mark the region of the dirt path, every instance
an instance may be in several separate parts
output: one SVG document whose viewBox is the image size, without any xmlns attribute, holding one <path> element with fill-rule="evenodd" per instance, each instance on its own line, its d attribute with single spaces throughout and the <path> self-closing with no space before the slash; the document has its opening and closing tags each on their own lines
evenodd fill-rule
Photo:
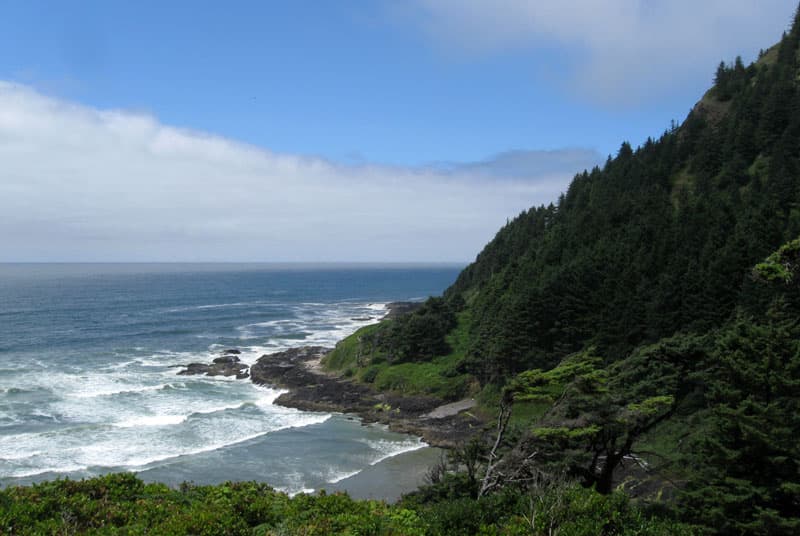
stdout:
<svg viewBox="0 0 800 536">
<path fill-rule="evenodd" d="M 477 404 L 474 399 L 470 398 L 439 406 L 430 412 L 422 416 L 423 419 L 441 419 L 455 416 L 461 412 L 473 408 Z"/>
</svg>

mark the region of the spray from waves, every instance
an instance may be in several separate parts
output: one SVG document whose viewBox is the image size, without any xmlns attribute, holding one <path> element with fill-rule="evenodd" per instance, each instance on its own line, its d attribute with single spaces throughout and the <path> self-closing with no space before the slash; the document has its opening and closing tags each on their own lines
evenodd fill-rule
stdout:
<svg viewBox="0 0 800 536">
<path fill-rule="evenodd" d="M 216 377 L 188 377 L 182 381 L 175 381 L 175 369 L 164 366 L 145 372 L 133 366 L 134 370 L 94 370 L 76 374 L 65 371 L 54 371 L 49 375 L 28 375 L 20 378 L 24 386 L 15 387 L 24 397 L 39 396 L 16 411 L 17 416 L 27 414 L 28 429 L 22 433 L 5 435 L 0 443 L 0 478 L 21 478 L 50 473 L 60 474 L 99 468 L 138 468 L 184 456 L 217 450 L 284 429 L 302 427 L 325 422 L 331 415 L 307 413 L 277 407 L 272 404 L 282 391 L 259 387 L 251 383 Z M 34 427 L 38 414 L 47 414 L 56 425 Z M 19 419 L 9 420 L 0 418 L 3 427 L 19 423 Z"/>
<path fill-rule="evenodd" d="M 21 478 L 50 473 L 70 473 L 94 469 L 112 469 L 138 470 L 152 467 L 178 458 L 205 453 L 240 444 L 282 430 L 305 427 L 325 423 L 332 415 L 294 412 L 278 414 L 271 424 L 262 422 L 255 426 L 244 426 L 241 420 L 231 420 L 227 427 L 218 422 L 211 426 L 195 427 L 194 432 L 218 427 L 218 433 L 207 435 L 204 443 L 180 441 L 181 434 L 169 434 L 175 441 L 167 441 L 163 435 L 148 433 L 146 429 L 139 427 L 118 435 L 102 430 L 87 431 L 78 442 L 64 434 L 20 434 L 11 438 L 13 444 L 26 446 L 27 453 L 20 452 L 17 448 L 7 453 L 8 445 L 0 445 L 0 473 L 7 477 Z M 54 440 L 62 446 L 57 451 L 47 448 Z M 188 420 L 180 424 L 189 424 Z"/>
<path fill-rule="evenodd" d="M 236 328 L 240 341 L 254 341 L 259 340 L 261 344 L 251 344 L 245 347 L 265 352 L 277 352 L 301 346 L 315 345 L 332 347 L 338 342 L 361 328 L 374 323 L 384 316 L 387 310 L 387 303 L 376 303 L 340 302 L 327 304 L 308 302 L 294 305 L 290 317 L 246 324 Z"/>
<path fill-rule="evenodd" d="M 153 416 L 146 416 L 134 417 L 121 421 L 113 423 L 113 426 L 121 428 L 128 428 L 148 426 L 166 426 L 179 424 L 185 421 L 189 418 L 189 415 L 157 415 Z"/>
<path fill-rule="evenodd" d="M 313 494 L 316 489 L 312 488 L 301 487 L 298 489 L 291 487 L 275 487 L 276 490 L 287 494 L 291 498 L 292 498 L 300 494 Z"/>
<path fill-rule="evenodd" d="M 91 398 L 111 396 L 125 394 L 141 393 L 149 391 L 156 391 L 173 387 L 173 385 L 168 383 L 167 384 L 157 385 L 134 385 L 122 386 L 118 388 L 111 387 L 106 389 L 101 388 L 99 389 L 76 392 L 70 393 L 68 396 L 76 398 Z"/>
<path fill-rule="evenodd" d="M 400 442 L 392 441 L 388 441 L 384 439 L 376 440 L 360 440 L 367 444 L 374 452 L 376 457 L 369 464 L 373 466 L 381 462 L 404 453 L 415 451 L 426 447 L 429 445 L 419 438 L 409 438 Z"/>
<path fill-rule="evenodd" d="M 293 471 L 286 475 L 287 485 L 275 487 L 275 489 L 289 495 L 289 497 L 293 497 L 299 494 L 309 494 L 314 493 L 315 489 L 307 487 L 304 481 L 304 477 L 299 471 Z"/>
<path fill-rule="evenodd" d="M 128 428 L 146 426 L 166 426 L 180 424 L 190 419 L 232 410 L 239 410 L 250 407 L 258 407 L 264 409 L 268 409 L 273 403 L 276 398 L 286 391 L 280 390 L 265 389 L 266 394 L 257 399 L 237 403 L 218 406 L 213 406 L 202 409 L 197 409 L 189 413 L 179 414 L 168 414 L 137 416 L 112 423 L 113 426 L 121 428 Z"/>
<path fill-rule="evenodd" d="M 210 304 L 192 305 L 166 308 L 156 311 L 162 313 L 181 313 L 195 311 L 200 311 L 218 309 L 250 307 L 263 308 L 278 308 L 284 306 L 279 302 L 273 302 L 261 300 L 256 301 L 221 303 Z"/>
<path fill-rule="evenodd" d="M 344 471 L 336 473 L 332 473 L 328 475 L 325 479 L 326 483 L 335 484 L 342 481 L 352 477 L 362 472 L 360 468 L 359 470 L 349 471 Z"/>
</svg>

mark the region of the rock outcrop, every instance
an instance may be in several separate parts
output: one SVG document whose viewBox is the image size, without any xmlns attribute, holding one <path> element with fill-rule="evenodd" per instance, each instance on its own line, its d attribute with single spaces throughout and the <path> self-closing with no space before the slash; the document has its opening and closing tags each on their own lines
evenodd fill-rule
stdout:
<svg viewBox="0 0 800 536">
<path fill-rule="evenodd" d="M 332 350 L 322 347 L 302 347 L 260 357 L 250 370 L 251 380 L 257 384 L 288 389 L 288 391 L 277 398 L 276 404 L 308 411 L 338 412 L 356 414 L 365 422 L 379 422 L 387 424 L 394 431 L 417 435 L 433 446 L 452 447 L 481 430 L 483 423 L 470 413 L 457 411 L 444 412 L 435 410 L 442 408 L 443 400 L 430 396 L 413 396 L 377 392 L 366 384 L 356 382 L 346 378 L 326 373 L 319 368 L 319 360 Z"/>
<path fill-rule="evenodd" d="M 222 356 L 215 358 L 211 364 L 197 363 L 191 363 L 187 365 L 185 369 L 178 372 L 177 375 L 195 375 L 218 376 L 223 376 L 227 377 L 234 376 L 238 379 L 246 379 L 250 377 L 249 372 L 249 366 L 241 362 L 238 356 L 241 352 L 235 349 L 229 349 L 224 351 Z"/>
</svg>

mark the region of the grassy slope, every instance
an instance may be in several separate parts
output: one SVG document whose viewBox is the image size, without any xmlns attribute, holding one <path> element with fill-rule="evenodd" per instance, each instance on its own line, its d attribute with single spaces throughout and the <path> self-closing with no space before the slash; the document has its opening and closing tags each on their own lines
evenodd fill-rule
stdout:
<svg viewBox="0 0 800 536">
<path fill-rule="evenodd" d="M 475 392 L 475 385 L 470 375 L 457 372 L 457 367 L 464 357 L 467 346 L 467 328 L 469 321 L 468 313 L 461 313 L 458 317 L 458 325 L 447 337 L 448 344 L 452 350 L 448 355 L 440 356 L 426 362 L 390 364 L 385 354 L 370 347 L 364 342 L 364 336 L 372 334 L 378 329 L 380 324 L 365 327 L 338 343 L 334 351 L 324 360 L 323 364 L 326 370 L 339 373 L 365 383 L 370 383 L 379 391 L 392 391 L 407 395 L 432 395 L 449 402 Z"/>
</svg>

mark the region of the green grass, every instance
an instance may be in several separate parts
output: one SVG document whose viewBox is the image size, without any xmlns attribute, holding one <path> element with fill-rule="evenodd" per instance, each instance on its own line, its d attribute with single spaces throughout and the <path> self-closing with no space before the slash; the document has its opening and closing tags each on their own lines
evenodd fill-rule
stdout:
<svg viewBox="0 0 800 536">
<path fill-rule="evenodd" d="M 376 352 L 364 347 L 362 343 L 362 338 L 370 335 L 377 331 L 381 325 L 388 321 L 385 321 L 364 327 L 344 339 L 337 344 L 333 352 L 326 357 L 322 363 L 325 369 L 331 371 L 341 371 L 350 367 L 359 368 L 359 357 L 364 357 L 375 358 L 381 352 Z"/>
<path fill-rule="evenodd" d="M 452 401 L 461 398 L 467 394 L 471 386 L 471 377 L 465 374 L 450 376 L 451 364 L 452 360 L 445 357 L 426 363 L 407 363 L 395 365 L 381 365 L 373 383 L 376 389 L 380 391 L 392 391 L 410 395 L 417 395 L 422 394 L 435 396 L 447 401 Z"/>
<path fill-rule="evenodd" d="M 384 362 L 373 365 L 365 370 L 359 377 L 364 380 L 373 375 L 373 386 L 380 391 L 392 391 L 409 395 L 432 395 L 448 401 L 455 400 L 465 396 L 474 389 L 474 379 L 469 375 L 456 372 L 458 365 L 464 358 L 468 343 L 468 330 L 469 318 L 468 313 L 459 313 L 457 327 L 445 338 L 452 351 L 448 355 L 437 357 L 429 361 L 392 364 Z"/>
<path fill-rule="evenodd" d="M 457 372 L 457 367 L 464 357 L 468 344 L 468 327 L 470 319 L 466 311 L 458 314 L 458 326 L 445 338 L 452 351 L 447 356 L 440 356 L 428 361 L 391 364 L 387 362 L 385 353 L 374 348 L 364 341 L 374 334 L 384 322 L 365 327 L 338 343 L 335 349 L 322 363 L 326 370 L 342 372 L 352 370 L 352 376 L 359 381 L 372 384 L 376 389 L 382 392 L 391 391 L 406 395 L 429 395 L 452 401 L 467 395 L 475 389 L 475 381 L 470 375 Z"/>
</svg>

